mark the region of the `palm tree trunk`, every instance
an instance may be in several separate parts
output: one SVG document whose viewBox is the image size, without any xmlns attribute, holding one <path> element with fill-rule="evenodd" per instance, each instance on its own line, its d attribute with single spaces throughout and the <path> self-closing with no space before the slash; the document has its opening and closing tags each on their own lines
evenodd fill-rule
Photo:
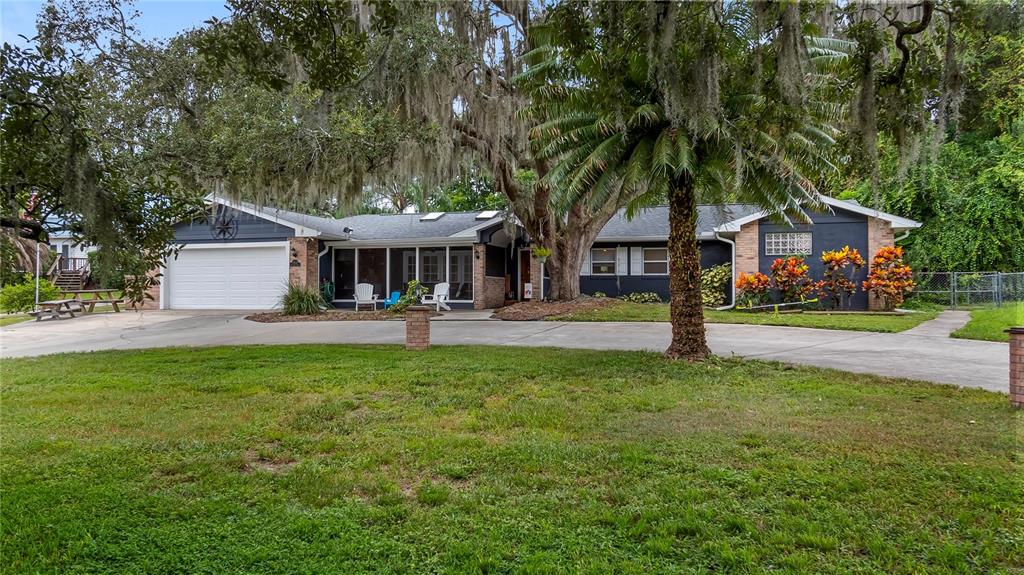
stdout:
<svg viewBox="0 0 1024 575">
<path fill-rule="evenodd" d="M 672 326 L 672 341 L 665 353 L 666 358 L 699 361 L 711 355 L 707 345 L 704 325 L 700 289 L 701 278 L 700 257 L 696 233 L 696 199 L 693 179 L 687 175 L 675 181 L 669 192 L 669 208 L 670 230 L 668 243 L 669 257 L 670 318 Z"/>
</svg>

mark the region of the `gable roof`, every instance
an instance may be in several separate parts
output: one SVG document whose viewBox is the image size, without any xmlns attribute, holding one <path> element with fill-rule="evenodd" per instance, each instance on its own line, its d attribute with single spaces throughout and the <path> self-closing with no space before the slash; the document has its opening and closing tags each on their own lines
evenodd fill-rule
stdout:
<svg viewBox="0 0 1024 575">
<path fill-rule="evenodd" d="M 426 214 L 421 213 L 397 214 L 368 214 L 337 218 L 324 217 L 270 207 L 258 207 L 251 203 L 234 201 L 212 195 L 208 201 L 254 215 L 294 229 L 297 237 L 315 237 L 326 240 L 372 241 L 377 243 L 398 242 L 413 240 L 422 241 L 437 240 L 474 241 L 479 230 L 501 223 L 504 219 L 500 212 L 492 218 L 478 219 L 481 211 L 465 212 L 447 212 L 433 219 L 425 219 Z"/>
<path fill-rule="evenodd" d="M 273 208 L 260 208 L 245 202 L 235 202 L 213 196 L 209 200 L 293 228 L 298 237 L 315 237 L 325 240 L 343 240 L 381 244 L 406 243 L 412 240 L 420 243 L 439 242 L 456 243 L 476 241 L 480 231 L 501 224 L 505 217 L 499 212 L 492 218 L 480 219 L 481 212 L 447 212 L 430 220 L 424 213 L 382 214 L 364 214 L 335 219 Z M 668 206 L 654 206 L 639 210 L 632 219 L 627 219 L 624 209 L 618 211 L 598 234 L 596 241 L 626 241 L 665 240 L 669 234 Z M 697 205 L 697 239 L 714 239 L 716 234 L 735 234 L 744 224 L 770 216 L 769 212 L 750 204 Z M 862 206 L 857 203 L 823 196 L 822 201 L 826 206 L 888 221 L 895 232 L 921 227 L 919 222 Z"/>
<path fill-rule="evenodd" d="M 875 218 L 889 222 L 893 231 L 904 231 L 919 228 L 922 224 L 916 221 L 862 206 L 858 203 L 822 196 L 822 202 L 827 206 Z M 744 224 L 770 216 L 770 211 L 760 210 L 755 212 L 722 224 L 713 229 L 717 233 L 737 233 Z"/>
<path fill-rule="evenodd" d="M 639 210 L 631 220 L 626 218 L 625 209 L 619 210 L 609 221 L 597 236 L 597 241 L 618 241 L 663 240 L 669 236 L 669 206 L 654 206 Z M 757 206 L 745 204 L 723 204 L 719 205 L 698 205 L 697 233 L 699 239 L 713 239 L 715 228 L 735 219 L 747 216 L 760 210 Z"/>
<path fill-rule="evenodd" d="M 425 219 L 425 213 L 381 214 L 368 214 L 345 217 L 335 221 L 351 229 L 348 239 L 355 241 L 374 241 L 381 242 L 411 240 L 475 240 L 477 231 L 500 223 L 504 220 L 501 215 L 483 220 L 476 219 L 480 211 L 471 212 L 446 212 L 435 219 Z"/>
</svg>

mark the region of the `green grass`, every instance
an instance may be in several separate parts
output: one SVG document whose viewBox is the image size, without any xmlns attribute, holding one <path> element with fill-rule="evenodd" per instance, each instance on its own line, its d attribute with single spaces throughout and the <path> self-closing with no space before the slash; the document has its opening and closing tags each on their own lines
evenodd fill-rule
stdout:
<svg viewBox="0 0 1024 575">
<path fill-rule="evenodd" d="M 654 353 L 440 346 L 419 354 L 393 346 L 302 345 L 103 352 L 1 362 L 0 477 L 2 484 L 0 572 L 63 573 L 687 573 L 708 572 L 841 573 L 1012 573 L 1024 562 L 1020 436 L 1023 413 L 1011 411 L 1004 395 L 771 363 L 716 360 L 697 365 L 667 362 Z"/>
<path fill-rule="evenodd" d="M 0 316 L 0 327 L 14 324 L 34 319 L 33 317 L 26 314 L 13 314 L 7 315 Z"/>
<path fill-rule="evenodd" d="M 1009 342 L 1009 335 L 1005 330 L 1017 326 L 1024 326 L 1024 302 L 1005 304 L 1002 308 L 991 307 L 972 310 L 970 322 L 950 335 L 956 338 Z"/>
<path fill-rule="evenodd" d="M 845 330 L 884 332 L 898 332 L 906 330 L 937 316 L 938 310 L 927 310 L 905 315 L 825 314 L 750 312 L 731 310 L 723 311 L 704 309 L 705 321 L 709 323 L 720 323 L 770 325 Z M 669 322 L 669 304 L 640 304 L 616 301 L 613 305 L 572 314 L 547 318 L 556 321 L 580 321 Z"/>
</svg>

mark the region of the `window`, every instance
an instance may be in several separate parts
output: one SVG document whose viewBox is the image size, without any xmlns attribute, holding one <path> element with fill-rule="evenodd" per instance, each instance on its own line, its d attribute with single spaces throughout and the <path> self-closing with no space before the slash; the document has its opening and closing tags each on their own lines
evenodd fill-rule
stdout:
<svg viewBox="0 0 1024 575">
<path fill-rule="evenodd" d="M 452 247 L 448 250 L 450 255 L 449 268 L 450 299 L 457 300 L 473 300 L 473 256 L 471 248 Z"/>
<path fill-rule="evenodd" d="M 800 233 L 769 233 L 765 234 L 765 255 L 770 256 L 781 256 L 803 254 L 808 254 L 812 253 L 812 234 L 808 232 L 802 232 Z"/>
<path fill-rule="evenodd" d="M 616 272 L 616 248 L 595 248 L 591 250 L 591 263 L 592 267 L 591 271 L 592 275 L 614 275 Z"/>
<path fill-rule="evenodd" d="M 419 280 L 424 287 L 432 290 L 435 284 L 446 281 L 446 252 L 445 248 L 420 248 L 420 269 Z"/>
<path fill-rule="evenodd" d="M 668 275 L 668 259 L 667 248 L 643 248 L 643 275 Z"/>
</svg>

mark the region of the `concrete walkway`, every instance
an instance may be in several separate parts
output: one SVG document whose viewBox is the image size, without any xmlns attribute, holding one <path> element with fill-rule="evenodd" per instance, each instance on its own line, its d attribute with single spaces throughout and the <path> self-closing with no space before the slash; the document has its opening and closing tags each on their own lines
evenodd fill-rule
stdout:
<svg viewBox="0 0 1024 575">
<path fill-rule="evenodd" d="M 707 324 L 709 344 L 716 355 L 773 360 L 964 386 L 1006 393 L 1008 386 L 1008 344 L 936 337 L 930 335 L 892 334 L 779 327 L 721 324 Z M 197 312 L 149 311 L 91 315 L 70 320 L 19 323 L 0 330 L 0 353 L 5 357 L 32 356 L 60 352 L 183 346 L 320 343 L 400 344 L 404 342 L 404 321 L 303 322 L 265 324 L 246 321 L 242 312 Z M 467 344 L 663 351 L 670 341 L 670 326 L 666 323 L 614 323 L 449 321 L 432 321 L 432 339 L 435 344 Z"/>
<path fill-rule="evenodd" d="M 970 312 L 959 310 L 947 310 L 941 312 L 935 319 L 924 322 L 902 333 L 907 335 L 948 338 L 951 333 L 959 329 L 968 323 L 970 319 Z"/>
</svg>

